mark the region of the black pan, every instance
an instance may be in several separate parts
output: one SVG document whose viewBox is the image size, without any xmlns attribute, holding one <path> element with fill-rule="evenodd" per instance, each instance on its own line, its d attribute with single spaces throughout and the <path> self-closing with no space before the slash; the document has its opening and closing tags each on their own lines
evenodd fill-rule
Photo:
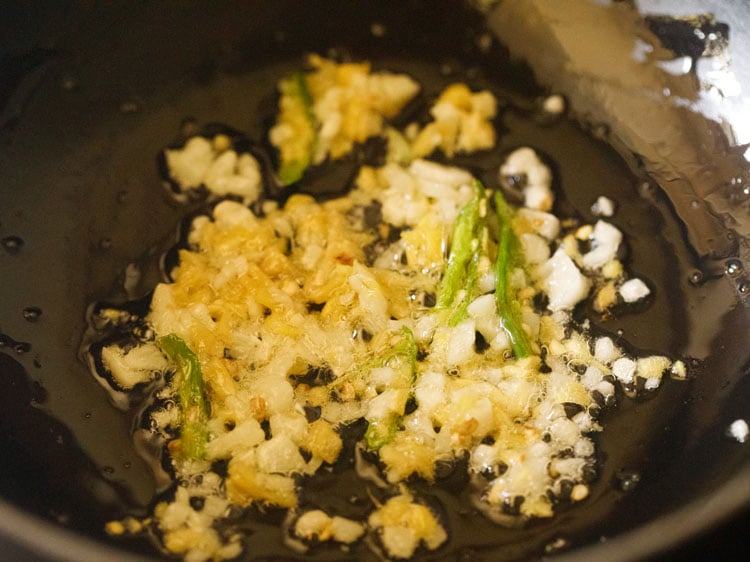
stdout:
<svg viewBox="0 0 750 562">
<path fill-rule="evenodd" d="M 663 353 L 689 361 L 689 381 L 668 380 L 654 396 L 636 401 L 620 396 L 599 441 L 603 467 L 586 501 L 552 519 L 512 530 L 496 527 L 476 514 L 455 510 L 450 543 L 431 560 L 508 560 L 546 558 L 564 560 L 637 560 L 671 549 L 673 559 L 685 559 L 687 541 L 727 520 L 722 536 L 733 541 L 746 526 L 750 493 L 750 447 L 724 435 L 731 421 L 750 418 L 750 316 L 746 305 L 747 222 L 742 222 L 745 162 L 725 128 L 669 103 L 621 105 L 633 96 L 608 97 L 605 80 L 576 65 L 579 54 L 620 44 L 612 34 L 631 45 L 635 34 L 666 58 L 684 46 L 671 19 L 644 21 L 630 4 L 572 3 L 558 13 L 549 12 L 550 2 L 504 2 L 485 15 L 460 2 L 339 2 L 94 3 L 78 2 L 4 3 L 0 10 L 0 239 L 0 285 L 4 293 L 0 308 L 0 560 L 144 560 L 159 554 L 146 540 L 114 540 L 103 532 L 103 522 L 129 513 L 144 515 L 158 487 L 148 463 L 137 452 L 130 437 L 136 413 L 116 410 L 79 356 L 88 305 L 97 301 L 121 303 L 144 296 L 160 279 L 159 258 L 174 242 L 181 217 L 201 206 L 199 199 L 178 204 L 163 190 L 155 156 L 186 127 L 222 122 L 260 140 L 263 120 L 273 109 L 273 85 L 284 72 L 299 66 L 304 52 L 336 53 L 373 60 L 377 66 L 411 72 L 433 93 L 455 79 L 492 87 L 506 100 L 500 141 L 505 147 L 531 144 L 553 161 L 563 210 L 592 221 L 590 203 L 602 193 L 620 202 L 614 222 L 627 234 L 631 269 L 651 281 L 656 296 L 639 315 L 622 315 L 599 322 L 600 330 L 623 337 L 634 350 Z M 278 529 L 260 526 L 249 539 L 258 560 L 288 560 Z M 549 122 L 538 117 L 538 102 L 551 88 L 566 94 L 575 118 Z M 590 19 L 576 49 L 558 31 L 568 25 L 565 14 Z M 499 152 L 478 163 L 479 173 L 489 174 L 499 162 Z M 728 193 L 721 217 L 711 213 L 706 201 L 716 210 L 719 186 Z M 650 70 L 637 78 L 649 94 L 659 73 Z M 668 123 L 672 134 L 655 135 L 655 124 Z"/>
</svg>

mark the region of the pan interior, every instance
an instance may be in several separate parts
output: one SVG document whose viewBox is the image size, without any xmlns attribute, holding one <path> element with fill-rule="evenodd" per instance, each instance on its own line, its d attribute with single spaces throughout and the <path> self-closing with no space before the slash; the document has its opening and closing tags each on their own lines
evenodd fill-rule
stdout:
<svg viewBox="0 0 750 562">
<path fill-rule="evenodd" d="M 652 398 L 634 402 L 620 395 L 618 408 L 609 414 L 599 442 L 604 467 L 585 504 L 519 530 L 503 529 L 462 508 L 450 494 L 440 491 L 440 499 L 453 507 L 451 544 L 444 551 L 474 559 L 515 559 L 543 553 L 546 545 L 584 546 L 632 529 L 680 507 L 747 469 L 747 452 L 723 435 L 728 423 L 741 416 L 750 398 L 746 342 L 749 320 L 726 276 L 698 279 L 694 260 L 672 208 L 656 184 L 631 169 L 608 145 L 597 125 L 585 130 L 569 119 L 547 124 L 534 119 L 539 97 L 545 94 L 526 67 L 511 61 L 502 45 L 485 50 L 483 19 L 471 9 L 440 3 L 367 4 L 334 2 L 321 6 L 279 2 L 254 5 L 227 3 L 200 8 L 151 5 L 113 7 L 101 13 L 94 7 L 57 14 L 66 25 L 34 69 L 40 72 L 12 125 L 1 131 L 5 145 L 0 157 L 3 208 L 0 214 L 0 238 L 22 240 L 15 251 L 1 251 L 3 349 L 0 353 L 3 455 L 0 488 L 4 498 L 30 512 L 109 544 L 102 522 L 129 513 L 144 514 L 156 489 L 148 464 L 134 448 L 131 433 L 135 411 L 126 416 L 114 409 L 77 356 L 88 304 L 95 301 L 121 302 L 145 295 L 160 278 L 159 258 L 173 243 L 180 218 L 201 204 L 182 206 L 165 197 L 156 172 L 155 155 L 176 136 L 185 117 L 201 123 L 223 122 L 259 139 L 278 78 L 301 63 L 303 52 L 336 49 L 384 68 L 408 72 L 434 93 L 453 80 L 489 86 L 508 102 L 498 143 L 506 149 L 528 144 L 550 156 L 565 209 L 591 222 L 591 203 L 603 194 L 620 204 L 614 222 L 627 235 L 630 269 L 647 278 L 656 289 L 654 302 L 642 313 L 600 320 L 599 328 L 628 342 L 632 349 L 688 359 L 692 375 L 689 381 L 668 381 Z M 259 560 L 279 553 L 279 527 L 269 524 L 255 527 L 249 541 Z M 146 541 L 117 541 L 115 546 L 140 553 L 154 552 Z M 488 173 L 500 163 L 498 153 L 475 165 Z M 123 282 L 127 271 L 140 273 L 140 282 L 125 292 Z M 33 321 L 25 311 L 31 306 L 42 310 Z M 338 493 L 355 483 L 342 481 Z M 638 475 L 636 487 L 624 482 Z"/>
</svg>

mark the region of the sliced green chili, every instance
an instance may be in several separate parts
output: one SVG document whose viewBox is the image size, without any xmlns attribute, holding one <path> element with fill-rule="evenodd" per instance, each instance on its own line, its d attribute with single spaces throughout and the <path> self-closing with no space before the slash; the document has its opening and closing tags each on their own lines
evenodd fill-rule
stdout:
<svg viewBox="0 0 750 562">
<path fill-rule="evenodd" d="M 280 87 L 282 95 L 289 96 L 302 106 L 312 133 L 312 139 L 308 146 L 305 158 L 282 162 L 279 171 L 279 178 L 284 185 L 289 185 L 300 180 L 312 161 L 316 143 L 316 121 L 313 109 L 313 102 L 307 84 L 307 80 L 303 72 L 297 72 L 281 81 Z"/>
<path fill-rule="evenodd" d="M 181 457 L 187 459 L 201 459 L 205 457 L 205 448 L 208 438 L 207 424 L 209 416 L 209 404 L 206 398 L 204 381 L 202 376 L 200 364 L 196 355 L 187 345 L 184 340 L 174 334 L 170 334 L 157 339 L 158 345 L 177 367 L 178 381 L 178 396 L 180 407 L 181 437 Z"/>
<path fill-rule="evenodd" d="M 482 247 L 482 235 L 485 224 L 485 207 L 486 196 L 484 186 L 475 179 L 474 184 L 475 194 L 464 206 L 459 213 L 455 223 L 452 235 L 449 255 L 445 273 L 438 287 L 436 299 L 436 309 L 445 309 L 453 305 L 459 291 L 463 289 L 466 293 L 462 302 L 449 318 L 449 325 L 455 325 L 465 318 L 467 305 L 475 295 L 478 276 L 477 267 Z"/>
<path fill-rule="evenodd" d="M 396 413 L 392 413 L 384 419 L 368 420 L 368 427 L 364 436 L 364 441 L 367 448 L 374 451 L 378 450 L 393 440 L 398 430 L 399 425 L 402 419 L 402 415 Z"/>
<path fill-rule="evenodd" d="M 374 360 L 366 369 L 369 371 L 373 368 L 388 366 L 394 359 L 401 358 L 405 360 L 409 368 L 410 376 L 409 384 L 413 383 L 416 378 L 418 346 L 412 331 L 407 326 L 402 326 L 401 331 L 402 339 L 383 355 Z M 368 426 L 364 438 L 365 445 L 371 450 L 377 450 L 392 441 L 397 432 L 403 416 L 397 412 L 393 412 L 382 419 L 368 419 Z"/>
<path fill-rule="evenodd" d="M 498 312 L 501 318 L 503 327 L 508 334 L 513 352 L 517 358 L 525 357 L 532 354 L 532 347 L 527 335 L 522 326 L 520 305 L 512 291 L 509 278 L 514 266 L 520 259 L 519 244 L 511 225 L 512 211 L 499 191 L 494 194 L 495 207 L 500 221 L 500 229 L 497 260 L 495 266 L 495 296 Z"/>
</svg>

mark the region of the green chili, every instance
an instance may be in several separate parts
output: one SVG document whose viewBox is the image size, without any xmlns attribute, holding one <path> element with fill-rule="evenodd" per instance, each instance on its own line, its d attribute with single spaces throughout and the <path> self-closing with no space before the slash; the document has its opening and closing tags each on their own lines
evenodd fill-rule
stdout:
<svg viewBox="0 0 750 562">
<path fill-rule="evenodd" d="M 384 419 L 368 420 L 368 427 L 364 436 L 364 441 L 367 448 L 374 451 L 379 449 L 393 440 L 398 430 L 398 427 L 403 417 L 396 413 L 392 413 Z"/>
<path fill-rule="evenodd" d="M 409 369 L 409 385 L 416 380 L 418 347 L 412 331 L 404 325 L 401 330 L 402 339 L 386 353 L 376 359 L 365 369 L 369 370 L 373 368 L 388 366 L 395 358 L 401 358 L 405 360 Z M 365 445 L 371 450 L 377 450 L 393 440 L 398 430 L 399 425 L 403 417 L 399 412 L 393 412 L 382 419 L 368 419 L 368 426 L 364 438 Z"/>
<path fill-rule="evenodd" d="M 401 331 L 402 339 L 385 354 L 377 359 L 375 366 L 380 367 L 387 366 L 390 361 L 397 357 L 404 357 L 408 362 L 410 371 L 411 381 L 415 380 L 417 367 L 417 359 L 418 347 L 412 331 L 406 326 L 402 326 Z"/>
<path fill-rule="evenodd" d="M 520 304 L 513 294 L 509 278 L 514 266 L 519 260 L 519 243 L 511 227 L 512 213 L 510 208 L 499 191 L 494 194 L 494 200 L 498 217 L 500 221 L 500 229 L 497 260 L 495 266 L 495 297 L 498 310 L 503 326 L 509 337 L 512 350 L 517 358 L 525 357 L 532 354 L 532 348 L 526 333 L 522 328 Z"/>
<path fill-rule="evenodd" d="M 208 433 L 207 424 L 209 416 L 209 404 L 206 398 L 204 383 L 198 358 L 182 339 L 173 333 L 157 339 L 158 345 L 177 367 L 178 383 L 178 396 L 180 407 L 181 437 L 181 457 L 187 459 L 201 459 L 205 457 L 205 446 L 208 439 Z"/>
<path fill-rule="evenodd" d="M 486 196 L 484 186 L 475 179 L 474 184 L 475 194 L 462 208 L 455 222 L 451 240 L 449 255 L 445 273 L 438 286 L 436 304 L 437 309 L 445 309 L 453 305 L 459 291 L 463 289 L 466 293 L 463 300 L 449 318 L 449 325 L 457 325 L 466 315 L 466 309 L 470 301 L 475 296 L 478 275 L 477 266 L 482 247 L 482 235 L 485 224 L 485 204 Z"/>
<path fill-rule="evenodd" d="M 280 88 L 283 95 L 293 98 L 303 108 L 309 126 L 312 132 L 312 139 L 308 147 L 304 158 L 280 163 L 279 178 L 284 185 L 289 185 L 300 180 L 312 161 L 316 143 L 316 121 L 313 109 L 313 102 L 307 84 L 304 72 L 297 72 L 281 81 Z"/>
</svg>

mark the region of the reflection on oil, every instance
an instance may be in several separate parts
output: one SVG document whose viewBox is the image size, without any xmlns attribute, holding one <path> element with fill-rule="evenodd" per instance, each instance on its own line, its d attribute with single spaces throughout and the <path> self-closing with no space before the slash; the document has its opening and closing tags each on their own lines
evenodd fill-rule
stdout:
<svg viewBox="0 0 750 562">
<path fill-rule="evenodd" d="M 750 205 L 736 203 L 739 194 L 748 184 L 748 165 L 742 154 L 745 147 L 734 146 L 743 134 L 738 128 L 750 121 L 739 116 L 732 122 L 716 108 L 737 88 L 725 80 L 722 90 L 704 78 L 717 78 L 729 41 L 730 27 L 708 16 L 679 19 L 655 16 L 645 20 L 627 3 L 602 4 L 580 0 L 563 5 L 549 0 L 534 0 L 527 3 L 500 3 L 489 14 L 490 27 L 515 55 L 528 61 L 540 81 L 566 95 L 573 111 L 582 121 L 594 124 L 606 123 L 609 131 L 607 140 L 654 178 L 665 191 L 686 229 L 689 241 L 696 253 L 705 276 L 723 275 L 725 258 L 749 259 L 747 245 L 738 242 L 750 238 Z M 690 57 L 692 72 L 680 74 L 670 73 L 658 65 L 681 57 Z M 712 70 L 703 76 L 696 73 L 703 63 L 712 61 Z"/>
</svg>

